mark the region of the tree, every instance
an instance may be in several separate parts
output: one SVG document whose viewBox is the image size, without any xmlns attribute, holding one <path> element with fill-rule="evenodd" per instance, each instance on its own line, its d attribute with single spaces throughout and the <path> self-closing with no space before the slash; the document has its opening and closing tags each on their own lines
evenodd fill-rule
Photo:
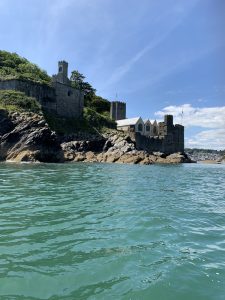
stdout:
<svg viewBox="0 0 225 300">
<path fill-rule="evenodd" d="M 107 100 L 103 98 L 96 95 L 96 90 L 89 83 L 85 81 L 85 76 L 78 71 L 76 70 L 72 71 L 70 79 L 71 81 L 72 86 L 77 89 L 84 92 L 84 103 L 86 107 L 89 107 L 93 109 L 97 112 L 100 113 L 109 112 L 110 110 L 110 102 Z"/>
<path fill-rule="evenodd" d="M 94 95 L 93 99 L 90 105 L 90 107 L 99 113 L 109 112 L 110 110 L 110 102 L 107 100 L 99 96 Z"/>
<path fill-rule="evenodd" d="M 76 71 L 72 71 L 70 79 L 73 87 L 80 90 L 84 92 L 84 96 L 86 97 L 89 96 L 94 96 L 96 91 L 89 83 L 84 81 L 85 77 L 83 74 L 79 73 L 79 71 L 75 70 Z"/>
<path fill-rule="evenodd" d="M 74 71 L 72 71 L 70 79 L 72 83 L 72 86 L 80 90 L 82 90 L 82 85 L 84 81 L 85 77 L 84 75 L 80 73 L 76 70 Z"/>
</svg>

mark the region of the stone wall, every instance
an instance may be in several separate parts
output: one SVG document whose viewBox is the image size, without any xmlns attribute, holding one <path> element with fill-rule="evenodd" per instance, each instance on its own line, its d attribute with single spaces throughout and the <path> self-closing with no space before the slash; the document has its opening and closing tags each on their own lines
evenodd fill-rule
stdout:
<svg viewBox="0 0 225 300">
<path fill-rule="evenodd" d="M 138 150 L 144 150 L 148 152 L 158 152 L 158 151 L 163 153 L 168 154 L 179 152 L 184 152 L 184 127 L 180 125 L 175 125 L 172 131 L 166 135 L 165 136 L 151 137 L 146 136 L 142 135 L 139 133 L 135 133 L 135 136 L 136 146 Z"/>
<path fill-rule="evenodd" d="M 139 150 L 144 150 L 148 152 L 156 152 L 161 151 L 162 153 L 162 139 L 151 137 L 146 136 L 142 135 L 139 133 L 135 133 L 136 148 Z"/>
<path fill-rule="evenodd" d="M 40 103 L 44 109 L 51 111 L 56 111 L 56 96 L 54 88 L 51 87 L 45 84 L 41 84 L 26 80 L 27 81 L 23 80 L 14 79 L 10 80 L 0 81 L 0 90 L 15 90 L 23 92 L 28 96 L 36 98 Z"/>
<path fill-rule="evenodd" d="M 84 96 L 82 92 L 73 88 L 69 85 L 67 85 L 57 82 L 53 82 L 51 86 L 43 84 L 35 83 L 31 81 L 13 79 L 11 80 L 0 81 L 0 89 L 5 90 L 17 90 L 23 92 L 28 96 L 36 98 L 40 103 L 44 110 L 57 114 L 60 116 L 69 118 L 72 117 L 78 118 L 82 116 L 84 103 Z"/>
<path fill-rule="evenodd" d="M 53 87 L 55 88 L 56 94 L 56 110 L 58 115 L 65 117 L 75 117 L 77 118 L 82 117 L 83 112 L 84 100 L 84 96 L 82 92 L 76 89 L 75 89 L 68 85 L 62 84 L 58 82 L 53 82 Z"/>
</svg>

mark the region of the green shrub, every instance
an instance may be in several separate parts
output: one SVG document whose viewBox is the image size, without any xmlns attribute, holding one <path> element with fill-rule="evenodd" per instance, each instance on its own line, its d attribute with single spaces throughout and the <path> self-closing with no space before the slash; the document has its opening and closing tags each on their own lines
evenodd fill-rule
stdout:
<svg viewBox="0 0 225 300">
<path fill-rule="evenodd" d="M 51 129 L 55 131 L 59 134 L 68 134 L 80 132 L 96 133 L 96 131 L 102 131 L 100 130 L 106 127 L 109 128 L 116 128 L 116 123 L 109 118 L 108 118 L 100 114 L 89 108 L 85 108 L 84 111 L 83 118 L 76 120 L 78 119 L 72 118 L 63 118 L 59 116 L 45 112 L 44 111 L 44 116 L 47 122 Z"/>
<path fill-rule="evenodd" d="M 89 125 L 90 126 L 95 128 L 100 129 L 103 127 L 114 128 L 116 128 L 116 123 L 108 117 L 101 114 L 100 114 L 94 110 L 90 108 L 84 108 L 84 118 Z"/>
<path fill-rule="evenodd" d="M 27 111 L 36 113 L 40 113 L 41 109 L 40 105 L 36 99 L 31 97 L 26 96 L 23 92 L 16 91 L 10 90 L 0 90 L 0 107 L 10 111 Z"/>
<path fill-rule="evenodd" d="M 51 78 L 48 76 L 46 72 L 42 70 L 36 65 L 31 63 L 26 59 L 21 57 L 15 53 L 10 53 L 6 51 L 0 51 L 0 80 L 13 79 L 27 79 L 36 82 L 48 84 L 51 82 Z"/>
<path fill-rule="evenodd" d="M 87 123 L 85 119 L 65 118 L 63 118 L 52 113 L 46 112 L 44 112 L 44 116 L 46 121 L 51 129 L 60 135 L 69 134 L 80 132 L 94 132 L 94 131 Z"/>
<path fill-rule="evenodd" d="M 99 113 L 109 112 L 110 110 L 110 102 L 108 100 L 101 98 L 103 97 L 98 96 L 94 96 L 92 100 L 92 102 L 90 102 L 89 106 L 94 110 Z"/>
</svg>

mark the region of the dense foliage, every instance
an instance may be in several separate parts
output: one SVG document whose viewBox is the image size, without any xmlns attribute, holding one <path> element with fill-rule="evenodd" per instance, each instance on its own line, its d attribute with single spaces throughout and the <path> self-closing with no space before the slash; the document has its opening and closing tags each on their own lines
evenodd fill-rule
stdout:
<svg viewBox="0 0 225 300">
<path fill-rule="evenodd" d="M 52 130 L 56 132 L 57 134 L 62 135 L 70 134 L 81 131 L 82 132 L 86 131 L 90 132 L 91 131 L 88 125 L 84 120 L 78 120 L 74 118 L 63 118 L 55 114 L 51 113 L 45 111 L 44 114 L 45 119 L 51 129 Z"/>
<path fill-rule="evenodd" d="M 84 95 L 84 100 L 85 106 L 90 108 L 95 111 L 99 113 L 109 113 L 110 109 L 110 102 L 107 100 L 101 97 L 96 95 L 96 90 L 89 83 L 85 81 L 85 76 L 77 71 L 78 70 L 71 72 L 71 76 L 70 79 L 73 87 L 81 91 L 83 91 Z"/>
<path fill-rule="evenodd" d="M 89 126 L 94 127 L 98 129 L 102 128 L 103 127 L 112 128 L 116 128 L 116 126 L 115 122 L 108 117 L 101 114 L 100 114 L 94 110 L 90 108 L 85 108 L 84 111 L 84 118 L 89 125 Z"/>
<path fill-rule="evenodd" d="M 83 118 L 79 120 L 72 118 L 62 118 L 53 114 L 52 114 L 45 112 L 44 114 L 45 118 L 51 129 L 58 133 L 59 134 L 70 134 L 76 132 L 84 132 L 95 133 L 100 131 L 104 128 L 112 128 L 112 129 L 116 128 L 116 125 L 114 121 L 113 121 L 108 117 L 104 116 L 89 108 L 84 108 L 84 111 Z"/>
<path fill-rule="evenodd" d="M 0 107 L 1 109 L 5 109 L 9 111 L 19 111 L 19 112 L 23 111 L 27 111 L 36 113 L 40 113 L 41 109 L 40 105 L 35 98 L 30 97 L 26 96 L 23 92 L 8 90 L 0 90 Z"/>
<path fill-rule="evenodd" d="M 17 79 L 23 79 L 30 80 L 36 82 L 49 84 L 51 79 L 47 74 L 47 73 L 34 64 L 30 63 L 27 59 L 21 57 L 15 53 L 10 53 L 6 51 L 0 51 L 0 80 L 12 79 L 16 78 Z"/>
<path fill-rule="evenodd" d="M 110 108 L 110 102 L 107 100 L 99 96 L 94 95 L 91 102 L 89 103 L 89 107 L 96 111 L 96 112 L 100 113 L 104 113 L 108 112 L 109 114 Z"/>
<path fill-rule="evenodd" d="M 96 91 L 88 82 L 84 81 L 85 77 L 84 75 L 80 73 L 76 70 L 77 71 L 72 71 L 70 79 L 73 87 L 84 92 L 84 96 L 87 97 L 93 96 L 94 95 Z"/>
</svg>

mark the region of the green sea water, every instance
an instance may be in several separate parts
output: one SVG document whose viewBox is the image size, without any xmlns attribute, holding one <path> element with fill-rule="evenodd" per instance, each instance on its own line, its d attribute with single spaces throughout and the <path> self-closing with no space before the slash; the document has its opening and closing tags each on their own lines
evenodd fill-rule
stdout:
<svg viewBox="0 0 225 300">
<path fill-rule="evenodd" d="M 80 299 L 138 299 L 192 300 L 225 300 L 225 165 L 198 165 L 200 164 L 150 166 L 76 163 L 77 164 L 0 164 L 0 300 L 29 299 L 69 300 Z"/>
</svg>

